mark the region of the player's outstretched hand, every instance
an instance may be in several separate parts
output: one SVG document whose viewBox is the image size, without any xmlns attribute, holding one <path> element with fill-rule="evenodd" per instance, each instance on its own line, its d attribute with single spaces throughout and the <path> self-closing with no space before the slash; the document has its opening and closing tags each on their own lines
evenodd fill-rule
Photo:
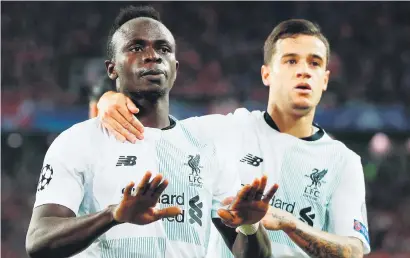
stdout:
<svg viewBox="0 0 410 258">
<path fill-rule="evenodd" d="M 248 224 L 253 224 L 259 222 L 266 214 L 269 208 L 269 203 L 278 189 L 278 185 L 274 184 L 267 192 L 264 196 L 267 180 L 266 175 L 259 179 L 255 179 L 251 185 L 246 185 L 242 188 L 234 199 L 228 199 L 224 200 L 224 204 L 231 203 L 227 209 L 222 208 L 218 210 L 218 214 L 224 224 L 230 227 L 235 228 L 241 225 Z"/>
<path fill-rule="evenodd" d="M 162 182 L 163 177 L 159 174 L 157 175 L 150 181 L 152 174 L 148 170 L 135 190 L 135 194 L 132 194 L 132 189 L 135 184 L 132 182 L 126 186 L 122 201 L 113 210 L 113 216 L 115 220 L 120 223 L 126 222 L 139 225 L 143 225 L 151 223 L 163 218 L 170 217 L 174 217 L 181 213 L 181 209 L 175 206 L 159 209 L 155 208 L 159 198 L 162 193 L 167 187 L 168 183 L 166 179 Z"/>
<path fill-rule="evenodd" d="M 144 127 L 142 123 L 133 115 L 139 112 L 139 110 L 130 99 L 123 94 L 109 91 L 105 93 L 99 100 L 97 104 L 98 112 L 98 118 L 101 122 L 104 128 L 106 128 L 110 133 L 114 135 L 117 140 L 124 142 L 127 140 L 130 142 L 134 143 L 138 140 L 136 139 L 143 140 Z"/>
</svg>

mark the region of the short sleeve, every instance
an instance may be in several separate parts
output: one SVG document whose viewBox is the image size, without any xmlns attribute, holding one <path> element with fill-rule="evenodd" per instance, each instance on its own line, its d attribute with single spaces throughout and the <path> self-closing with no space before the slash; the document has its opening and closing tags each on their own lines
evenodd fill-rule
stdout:
<svg viewBox="0 0 410 258">
<path fill-rule="evenodd" d="M 206 139 L 212 141 L 217 141 L 231 137 L 231 132 L 236 129 L 236 120 L 233 114 L 229 113 L 230 114 L 224 115 L 214 114 L 197 117 L 189 118 L 182 121 L 183 124 L 194 130 L 197 134 Z"/>
<path fill-rule="evenodd" d="M 230 139 L 234 139 L 237 137 L 233 137 L 224 141 L 220 140 L 215 142 L 216 149 L 217 163 L 218 164 L 217 171 L 218 172 L 215 176 L 216 180 L 215 179 L 212 207 L 212 217 L 214 218 L 218 217 L 216 211 L 223 206 L 221 202 L 226 198 L 236 196 L 238 192 L 241 188 L 241 183 L 239 173 L 237 166 L 236 155 L 235 151 L 237 150 L 234 142 Z"/>
<path fill-rule="evenodd" d="M 66 207 L 73 211 L 77 216 L 79 207 L 83 199 L 84 193 L 84 172 L 87 168 L 87 141 L 80 140 L 84 132 L 78 132 L 76 127 L 72 127 L 59 135 L 50 146 L 45 156 L 38 183 L 34 208 L 46 204 L 58 204 Z"/>
<path fill-rule="evenodd" d="M 367 215 L 365 197 L 365 188 L 364 175 L 360 157 L 355 154 L 348 162 L 346 169 L 341 177 L 340 182 L 331 199 L 329 213 L 329 232 L 341 236 L 356 237 L 362 241 L 365 255 L 370 252 L 370 242 L 368 230 Z"/>
</svg>

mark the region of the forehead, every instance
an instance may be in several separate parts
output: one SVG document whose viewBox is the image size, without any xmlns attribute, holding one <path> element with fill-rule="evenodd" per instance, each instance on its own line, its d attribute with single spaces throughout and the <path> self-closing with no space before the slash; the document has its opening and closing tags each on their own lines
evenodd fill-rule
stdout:
<svg viewBox="0 0 410 258">
<path fill-rule="evenodd" d="M 135 18 L 125 23 L 114 33 L 112 41 L 117 45 L 123 45 L 128 43 L 129 41 L 138 39 L 139 40 L 145 40 L 149 41 L 164 40 L 168 41 L 170 44 L 174 45 L 175 41 L 173 36 L 171 32 L 167 29 L 165 25 L 153 19 L 149 18 Z"/>
<path fill-rule="evenodd" d="M 325 61 L 327 50 L 326 46 L 322 40 L 315 36 L 303 35 L 297 35 L 299 36 L 281 39 L 276 42 L 276 54 L 278 54 L 279 58 L 283 55 L 288 53 L 292 53 L 303 56 L 316 55 L 321 56 Z"/>
</svg>

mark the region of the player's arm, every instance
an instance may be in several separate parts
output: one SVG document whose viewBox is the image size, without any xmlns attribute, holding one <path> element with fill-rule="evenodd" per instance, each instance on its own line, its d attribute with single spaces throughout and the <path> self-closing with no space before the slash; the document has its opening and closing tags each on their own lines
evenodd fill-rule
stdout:
<svg viewBox="0 0 410 258">
<path fill-rule="evenodd" d="M 26 239 L 26 250 L 30 258 L 31 257 L 68 257 L 81 251 L 87 247 L 99 236 L 114 226 L 118 224 L 113 217 L 113 207 L 108 207 L 100 212 L 82 217 L 76 217 L 75 213 L 70 209 L 61 205 L 55 204 L 45 204 L 34 209 L 31 220 Z"/>
<path fill-rule="evenodd" d="M 146 186 L 152 174 L 148 173 L 142 178 L 136 196 L 129 196 L 133 183 L 129 184 L 124 191 L 124 195 L 119 205 L 107 207 L 98 213 L 80 217 L 76 217 L 84 197 L 84 186 L 93 171 L 89 169 L 96 151 L 89 148 L 93 145 L 90 135 L 83 132 L 88 129 L 77 125 L 62 133 L 54 140 L 46 154 L 37 192 L 31 220 L 26 238 L 26 250 L 30 257 L 67 257 L 79 252 L 88 246 L 100 235 L 119 223 L 126 222 L 137 224 L 146 224 L 169 214 L 177 215 L 180 209 L 166 210 L 154 210 L 159 194 L 167 187 L 168 181 L 161 182 L 162 177 L 158 174 L 150 183 L 150 187 Z M 82 149 L 79 151 L 80 145 Z"/>
<path fill-rule="evenodd" d="M 182 211 L 177 207 L 168 207 L 160 210 L 155 208 L 157 202 L 159 197 L 168 185 L 168 180 L 162 180 L 162 175 L 156 175 L 150 182 L 151 172 L 147 172 L 142 179 L 137 188 L 136 195 L 132 195 L 133 181 L 125 187 L 123 198 L 120 204 L 110 206 L 100 212 L 80 217 L 76 217 L 75 213 L 70 209 L 61 205 L 51 204 L 45 204 L 34 209 L 26 240 L 26 249 L 30 257 L 68 257 L 80 252 L 86 248 L 97 238 L 112 227 L 122 223 L 130 223 L 138 225 L 143 225 L 151 223 L 163 218 L 176 216 Z"/>
<path fill-rule="evenodd" d="M 223 204 L 229 204 L 228 208 L 222 208 L 218 209 L 217 213 L 219 217 L 213 219 L 214 224 L 224 240 L 227 246 L 236 257 L 270 257 L 272 252 L 270 241 L 264 228 L 259 222 L 266 214 L 269 207 L 269 203 L 277 189 L 277 185 L 270 187 L 265 196 L 264 194 L 268 177 L 264 176 L 260 179 L 255 179 L 251 185 L 246 185 L 240 190 L 235 198 L 228 198 L 224 200 Z"/>
<path fill-rule="evenodd" d="M 359 257 L 363 257 L 363 249 L 362 242 L 358 239 L 354 237 L 341 236 L 318 230 L 302 222 L 289 213 L 274 208 L 263 220 L 263 225 L 269 230 L 283 230 L 292 240 L 296 244 L 311 257 L 319 258 L 320 257 L 336 257 L 340 258 L 344 257 L 348 258 Z"/>
<path fill-rule="evenodd" d="M 370 248 L 365 221 L 367 221 L 365 209 L 365 191 L 364 178 L 360 160 L 355 159 L 352 163 L 348 165 L 341 178 L 340 184 L 333 194 L 329 209 L 329 221 L 328 232 L 321 231 L 310 226 L 302 222 L 289 213 L 273 208 L 268 213 L 263 220 L 266 229 L 271 230 L 282 230 L 300 247 L 308 254 L 312 257 L 363 257 L 363 255 L 370 252 Z"/>
<path fill-rule="evenodd" d="M 245 235 L 241 233 L 237 233 L 235 229 L 227 226 L 220 219 L 214 218 L 212 220 L 215 226 L 221 235 L 225 243 L 234 255 L 236 257 L 270 257 L 272 252 L 269 238 L 266 231 L 262 225 L 259 225 L 255 234 Z"/>
<path fill-rule="evenodd" d="M 134 143 L 138 140 L 136 139 L 143 140 L 144 127 L 140 121 L 133 115 L 136 114 L 140 111 L 131 100 L 122 93 L 118 93 L 113 91 L 108 91 L 102 95 L 97 104 L 98 112 L 98 117 L 102 123 L 102 124 L 108 131 L 114 135 L 116 139 L 122 142 L 128 141 Z"/>
<path fill-rule="evenodd" d="M 139 111 L 138 109 L 132 101 L 122 93 L 108 91 L 102 95 L 97 104 L 98 110 L 98 117 L 103 127 L 107 129 L 110 133 L 114 135 L 116 139 L 122 142 L 127 141 L 134 143 L 139 139 L 139 140 L 143 139 L 144 127 L 140 121 L 135 116 Z M 193 124 L 197 127 L 201 127 L 202 133 L 211 139 L 230 137 L 231 131 L 235 127 L 230 119 L 230 115 L 209 115 L 200 117 L 201 119 L 193 118 L 183 121 L 186 123 Z"/>
<path fill-rule="evenodd" d="M 363 257 L 363 249 L 362 242 L 358 239 L 354 237 L 339 236 L 315 229 L 307 225 L 300 221 L 297 221 L 295 229 L 287 232 L 288 236 L 300 247 L 308 254 L 312 257 L 337 257 L 356 258 Z"/>
</svg>

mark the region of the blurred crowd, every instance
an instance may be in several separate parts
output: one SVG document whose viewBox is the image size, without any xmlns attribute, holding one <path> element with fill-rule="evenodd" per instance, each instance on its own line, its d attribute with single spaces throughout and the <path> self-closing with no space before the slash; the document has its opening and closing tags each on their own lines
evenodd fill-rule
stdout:
<svg viewBox="0 0 410 258">
<path fill-rule="evenodd" d="M 318 22 L 331 43 L 331 80 L 321 105 L 322 109 L 359 105 L 402 106 L 407 107 L 410 100 L 410 2 L 178 2 L 153 2 L 152 5 L 160 11 L 164 22 L 175 35 L 177 42 L 177 57 L 181 64 L 176 84 L 171 95 L 174 101 L 188 101 L 205 104 L 207 113 L 226 113 L 247 103 L 266 103 L 268 90 L 261 84 L 260 69 L 263 60 L 262 49 L 265 39 L 277 23 L 288 18 L 303 18 Z M 109 2 L 2 2 L 1 19 L 2 27 L 1 58 L 2 116 L 9 114 L 23 127 L 28 124 L 33 113 L 40 109 L 61 109 L 87 105 L 89 89 L 103 75 L 106 44 L 109 29 L 120 8 L 131 3 Z M 410 191 L 404 186 L 409 185 L 410 160 L 408 155 L 410 147 L 404 144 L 405 138 L 396 139 L 394 151 L 383 157 L 371 155 L 368 149 L 368 140 L 346 136 L 342 140 L 350 141 L 349 145 L 363 157 L 366 174 L 370 230 L 373 249 L 377 251 L 371 257 L 410 257 Z M 12 135 L 2 134 L 2 196 L 2 257 L 24 257 L 24 240 L 34 199 L 35 189 L 45 152 L 55 135 L 42 134 Z M 21 146 L 12 148 L 16 141 L 22 141 Z"/>
<path fill-rule="evenodd" d="M 200 2 L 153 2 L 154 6 L 161 12 L 163 20 L 175 35 L 178 46 L 177 56 L 181 63 L 178 80 L 172 94 L 176 98 L 192 98 L 214 103 L 211 99 L 218 97 L 240 104 L 245 101 L 266 102 L 266 89 L 262 85 L 260 78 L 263 42 L 277 23 L 288 18 L 304 18 L 319 23 L 331 44 L 331 81 L 321 106 L 330 107 L 361 103 L 383 105 L 403 105 L 410 101 L 410 25 L 408 18 L 410 2 L 373 2 L 315 2 Z M 5 112 L 14 110 L 23 103 L 42 106 L 84 104 L 91 83 L 95 81 L 95 73 L 88 73 L 89 78 L 73 89 L 70 85 L 71 77 L 79 61 L 89 58 L 105 58 L 105 49 L 108 32 L 113 20 L 119 9 L 129 3 L 109 2 L 96 3 L 92 2 L 16 2 L 2 4 L 2 86 Z M 99 68 L 105 69 L 102 61 Z"/>
</svg>

